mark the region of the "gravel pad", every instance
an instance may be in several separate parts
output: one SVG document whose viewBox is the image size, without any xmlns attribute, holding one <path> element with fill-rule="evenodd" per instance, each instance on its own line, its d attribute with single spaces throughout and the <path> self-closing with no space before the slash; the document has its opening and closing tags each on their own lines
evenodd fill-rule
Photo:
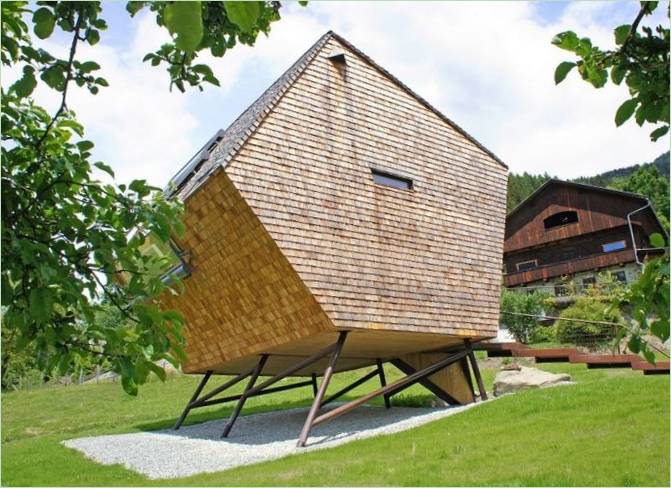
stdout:
<svg viewBox="0 0 671 488">
<path fill-rule="evenodd" d="M 465 410 L 479 404 L 475 403 L 465 406 L 442 408 L 417 408 L 393 407 L 389 410 L 379 407 L 364 406 L 313 429 L 306 448 L 296 448 L 297 438 L 305 420 L 308 408 L 300 408 L 239 417 L 227 440 L 219 438 L 227 419 L 211 421 L 184 427 L 179 430 L 166 430 L 80 438 L 63 441 L 64 446 L 81 451 L 86 457 L 106 465 L 120 464 L 151 479 L 184 477 L 201 473 L 214 472 L 318 449 L 330 447 L 359 439 L 406 430 Z"/>
</svg>

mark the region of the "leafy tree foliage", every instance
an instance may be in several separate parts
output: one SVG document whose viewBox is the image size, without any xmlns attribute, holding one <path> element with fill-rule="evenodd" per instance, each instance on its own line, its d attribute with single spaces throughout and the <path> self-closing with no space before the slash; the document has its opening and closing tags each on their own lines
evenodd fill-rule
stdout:
<svg viewBox="0 0 671 488">
<path fill-rule="evenodd" d="M 652 234 L 651 243 L 654 247 L 667 248 L 664 256 L 648 260 L 640 277 L 632 286 L 614 299 L 611 309 L 618 309 L 625 305 L 631 308 L 632 317 L 636 322 L 636 326 L 628 342 L 628 347 L 632 352 L 641 353 L 651 363 L 655 363 L 655 355 L 650 345 L 644 338 L 648 335 L 654 335 L 664 343 L 669 340 L 670 334 L 669 317 L 671 284 L 669 278 L 669 255 L 668 244 L 660 234 Z"/>
<path fill-rule="evenodd" d="M 1 63 L 6 67 L 19 66 L 23 76 L 11 86 L 2 88 L 2 272 L 3 340 L 7 336 L 18 353 L 31 349 L 40 370 L 66 373 L 85 361 L 109 361 L 128 393 L 134 394 L 151 372 L 163 378 L 164 372 L 155 362 L 163 358 L 177 365 L 184 360 L 181 316 L 178 312 L 162 309 L 159 298 L 164 293 L 178 293 L 178 282 L 164 280 L 155 270 L 161 268 L 163 258 L 147 255 L 142 248 L 149 236 L 164 244 L 182 231 L 180 202 L 166 200 L 161 190 L 138 179 L 127 185 L 103 183 L 94 177 L 94 168 L 114 176 L 109 165 L 91 159 L 92 142 L 84 138 L 84 129 L 66 103 L 68 91 L 80 86 L 95 94 L 109 84 L 97 74 L 101 67 L 94 61 L 78 59 L 77 50 L 82 43 L 96 45 L 107 26 L 99 2 L 48 2 L 29 3 L 25 2 L 2 2 Z M 173 40 L 144 58 L 153 65 L 166 64 L 171 84 L 184 91 L 187 86 L 199 87 L 205 82 L 219 84 L 208 65 L 194 63 L 202 49 L 221 57 L 238 42 L 251 45 L 259 33 L 268 33 L 271 22 L 278 19 L 279 3 L 257 2 L 129 2 L 127 9 L 133 15 L 145 7 L 155 14 L 158 24 L 167 28 Z M 70 38 L 70 47 L 66 58 L 60 58 L 34 45 L 25 18 L 31 15 L 34 36 L 47 40 L 57 28 Z M 61 105 L 52 116 L 30 98 L 39 82 L 61 94 Z M 113 306 L 118 312 L 117 320 L 99 320 L 99 313 L 107 306 Z"/>
<path fill-rule="evenodd" d="M 545 292 L 537 291 L 526 293 L 504 289 L 502 292 L 501 303 L 501 314 L 500 323 L 514 336 L 516 340 L 522 343 L 527 343 L 532 339 L 535 330 L 538 326 L 538 316 L 542 315 L 547 302 L 551 299 L 551 295 Z"/>
<path fill-rule="evenodd" d="M 670 209 L 669 196 L 669 179 L 661 176 L 655 166 L 647 166 L 639 169 L 628 178 L 616 181 L 612 186 L 617 189 L 641 194 L 647 196 L 650 200 L 660 220 L 668 231 L 669 227 L 669 222 L 668 218 Z"/>
<path fill-rule="evenodd" d="M 609 304 L 593 296 L 581 296 L 576 299 L 575 303 L 563 310 L 559 316 L 561 320 L 557 320 L 554 326 L 557 341 L 561 343 L 594 346 L 608 342 L 620 334 L 623 328 L 613 324 L 623 324 L 623 318 L 619 309 L 609 307 Z"/>
<path fill-rule="evenodd" d="M 639 164 L 610 171 L 593 176 L 577 178 L 571 181 L 638 193 L 650 198 L 661 221 L 668 228 L 669 202 L 668 194 L 669 182 L 669 152 L 661 155 L 651 163 Z M 546 174 L 539 175 L 525 173 L 520 174 L 510 173 L 508 180 L 507 211 L 511 211 L 552 176 Z"/>
<path fill-rule="evenodd" d="M 650 135 L 653 142 L 669 132 L 669 44 L 670 38 L 668 26 L 658 25 L 654 30 L 645 26 L 641 28 L 642 34 L 638 29 L 641 20 L 652 13 L 658 6 L 658 2 L 643 0 L 638 14 L 632 24 L 619 25 L 614 31 L 616 50 L 603 50 L 593 45 L 590 39 L 586 37 L 581 38 L 573 31 L 562 32 L 553 38 L 553 44 L 577 55 L 580 60 L 563 62 L 556 67 L 555 80 L 557 84 L 563 81 L 571 70 L 575 67 L 582 78 L 597 88 L 603 87 L 607 82 L 609 75 L 612 82 L 618 86 L 624 81 L 628 87 L 631 98 L 623 102 L 617 110 L 615 116 L 615 122 L 618 127 L 633 116 L 640 127 L 646 122 L 657 126 Z"/>
<path fill-rule="evenodd" d="M 541 175 L 535 175 L 525 172 L 520 174 L 511 173 L 508 178 L 507 195 L 507 211 L 510 212 L 544 183 L 552 177 L 546 173 Z"/>
</svg>

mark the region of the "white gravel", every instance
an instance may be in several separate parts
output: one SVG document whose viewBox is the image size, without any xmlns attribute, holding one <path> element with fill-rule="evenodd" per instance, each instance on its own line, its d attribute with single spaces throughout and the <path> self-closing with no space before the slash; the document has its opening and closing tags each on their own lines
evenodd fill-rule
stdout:
<svg viewBox="0 0 671 488">
<path fill-rule="evenodd" d="M 406 430 L 434 420 L 461 412 L 480 404 L 476 403 L 465 406 L 442 408 L 417 408 L 393 407 L 389 410 L 379 407 L 364 406 L 313 429 L 306 448 L 296 448 L 296 442 L 307 412 L 306 408 L 278 411 L 239 417 L 228 439 L 219 439 L 227 419 L 218 420 L 184 427 L 177 431 L 167 430 L 80 438 L 63 441 L 64 446 L 78 450 L 90 459 L 106 465 L 120 464 L 151 479 L 183 477 L 208 472 L 214 472 L 318 449 L 327 448 L 359 439 Z"/>
</svg>

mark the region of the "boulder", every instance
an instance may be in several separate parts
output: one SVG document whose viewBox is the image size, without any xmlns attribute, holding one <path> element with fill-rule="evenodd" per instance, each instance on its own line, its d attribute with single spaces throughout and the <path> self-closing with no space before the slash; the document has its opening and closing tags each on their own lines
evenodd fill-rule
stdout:
<svg viewBox="0 0 671 488">
<path fill-rule="evenodd" d="M 521 390 L 535 388 L 540 388 L 567 384 L 571 384 L 571 377 L 567 374 L 556 374 L 547 372 L 534 368 L 521 366 L 517 369 L 513 369 L 509 368 L 498 373 L 494 382 L 494 396 L 500 396 L 504 394 L 511 393 Z"/>
</svg>

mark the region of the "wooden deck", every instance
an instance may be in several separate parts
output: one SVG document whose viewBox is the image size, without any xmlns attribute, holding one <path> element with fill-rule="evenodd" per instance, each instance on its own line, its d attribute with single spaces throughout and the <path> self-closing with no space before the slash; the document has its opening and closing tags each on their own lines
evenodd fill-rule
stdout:
<svg viewBox="0 0 671 488">
<path fill-rule="evenodd" d="M 530 357 L 535 359 L 537 363 L 550 362 L 565 362 L 586 364 L 589 369 L 604 368 L 630 368 L 637 371 L 642 371 L 644 375 L 657 374 L 669 374 L 669 361 L 658 361 L 654 366 L 636 354 L 596 354 L 584 353 L 574 348 L 554 348 L 542 349 L 532 348 L 516 342 L 507 342 L 505 343 L 479 343 L 474 345 L 474 349 L 487 351 L 489 357 Z"/>
</svg>

